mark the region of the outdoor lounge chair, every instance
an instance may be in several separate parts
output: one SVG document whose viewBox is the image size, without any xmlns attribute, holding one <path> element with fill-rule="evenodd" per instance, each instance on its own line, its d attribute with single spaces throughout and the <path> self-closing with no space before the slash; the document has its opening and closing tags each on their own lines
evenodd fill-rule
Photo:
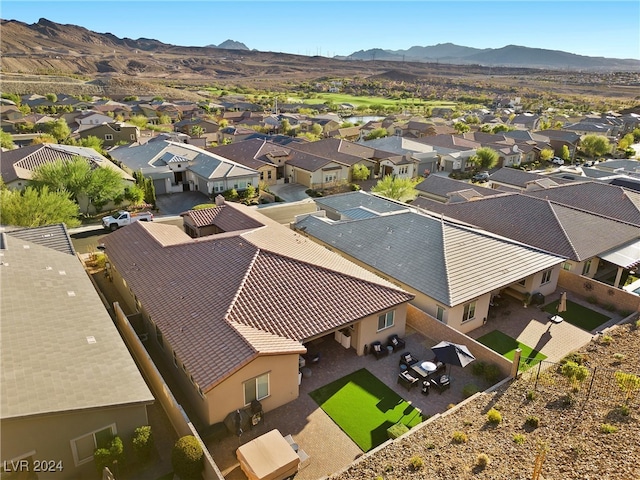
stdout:
<svg viewBox="0 0 640 480">
<path fill-rule="evenodd" d="M 431 385 L 437 389 L 439 393 L 443 393 L 442 392 L 450 387 L 450 377 L 447 375 L 440 375 L 442 376 L 431 379 Z"/>
<path fill-rule="evenodd" d="M 394 334 L 389 337 L 387 345 L 392 347 L 394 352 L 404 350 L 405 348 L 405 342 L 403 339 L 399 338 L 397 334 Z"/>
<path fill-rule="evenodd" d="M 413 357 L 410 352 L 406 352 L 401 355 L 399 363 L 400 365 L 404 365 L 408 368 L 415 364 L 419 362 L 419 360 Z"/>
<path fill-rule="evenodd" d="M 385 356 L 389 353 L 386 347 L 385 347 L 378 341 L 371 343 L 371 351 L 376 357 L 376 359 L 380 359 L 380 358 Z"/>
<path fill-rule="evenodd" d="M 413 386 L 418 384 L 419 380 L 418 378 L 413 376 L 412 374 L 407 371 L 403 371 L 398 374 L 398 378 L 397 383 L 399 383 L 403 386 L 409 391 Z"/>
</svg>

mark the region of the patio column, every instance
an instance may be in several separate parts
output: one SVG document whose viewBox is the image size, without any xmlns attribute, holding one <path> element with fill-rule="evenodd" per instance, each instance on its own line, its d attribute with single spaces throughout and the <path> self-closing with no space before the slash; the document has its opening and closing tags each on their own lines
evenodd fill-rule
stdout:
<svg viewBox="0 0 640 480">
<path fill-rule="evenodd" d="M 519 348 L 517 348 L 514 353 L 514 356 L 510 374 L 511 378 L 517 378 L 518 373 L 519 369 L 519 365 L 521 358 L 522 350 Z"/>
<path fill-rule="evenodd" d="M 622 267 L 618 267 L 617 270 L 616 279 L 615 277 L 614 286 L 616 288 L 618 288 L 621 278 L 623 272 L 623 268 Z"/>
</svg>

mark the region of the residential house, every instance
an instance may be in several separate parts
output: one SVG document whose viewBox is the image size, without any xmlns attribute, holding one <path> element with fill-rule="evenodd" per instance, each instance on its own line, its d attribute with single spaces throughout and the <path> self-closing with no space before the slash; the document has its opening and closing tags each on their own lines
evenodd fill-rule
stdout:
<svg viewBox="0 0 640 480">
<path fill-rule="evenodd" d="M 0 448 L 3 458 L 2 478 L 78 479 L 96 477 L 96 467 L 93 461 L 94 450 L 105 445 L 113 435 L 118 435 L 126 446 L 130 444 L 135 428 L 148 424 L 147 407 L 154 399 L 106 309 L 76 255 L 64 224 L 26 229 L 6 230 L 0 234 L 0 252 L 3 261 L 0 267 L 0 309 L 2 313 L 2 334 L 0 338 L 2 387 L 0 391 Z M 40 470 L 34 475 L 34 462 L 40 462 Z"/>
<path fill-rule="evenodd" d="M 358 191 L 315 200 L 320 212 L 297 218 L 294 229 L 379 275 L 390 280 L 415 295 L 412 304 L 435 318 L 464 333 L 484 325 L 492 297 L 502 290 L 511 289 L 524 292 L 549 294 L 555 290 L 562 258 L 491 233 L 450 221 L 439 215 L 429 215 L 399 203 L 389 212 L 377 210 L 368 198 L 371 194 Z M 336 221 L 321 215 L 326 205 L 330 205 L 332 210 L 340 212 L 342 220 Z M 369 207 L 357 206 L 359 200 Z"/>
<path fill-rule="evenodd" d="M 163 140 L 150 141 L 143 145 L 119 147 L 110 151 L 110 155 L 132 172 L 140 171 L 144 176 L 152 179 L 157 195 L 186 191 L 200 191 L 208 195 L 216 194 L 232 189 L 243 191 L 250 185 L 257 187 L 259 180 L 259 173 L 255 170 L 192 145 Z"/>
<path fill-rule="evenodd" d="M 576 133 L 581 136 L 591 135 L 593 134 L 608 137 L 614 136 L 614 127 L 610 125 L 600 124 L 602 123 L 582 122 L 577 122 L 579 123 L 574 123 L 563 126 L 563 130 Z"/>
<path fill-rule="evenodd" d="M 121 122 L 114 122 L 110 123 L 103 123 L 99 125 L 95 125 L 89 124 L 80 126 L 74 135 L 80 138 L 86 138 L 92 136 L 102 140 L 104 148 L 109 148 L 119 144 L 125 144 L 138 142 L 140 138 L 140 128 L 134 125 Z"/>
<path fill-rule="evenodd" d="M 475 155 L 477 148 L 481 147 L 481 143 L 465 138 L 460 135 L 455 135 L 443 134 L 442 135 L 428 136 L 415 140 L 431 147 L 432 147 L 439 157 L 439 161 L 438 170 L 450 172 L 457 171 L 468 171 L 475 165 L 468 160 Z"/>
<path fill-rule="evenodd" d="M 221 422 L 228 414 L 257 402 L 267 412 L 298 398 L 301 378 L 299 356 L 307 351 L 306 345 L 315 340 L 332 341 L 338 332 L 349 341 L 342 344 L 356 355 L 365 354 L 365 346 L 376 340 L 386 341 L 390 334 L 404 334 L 407 304 L 414 296 L 357 266 L 250 208 L 237 204 L 225 204 L 209 211 L 188 212 L 184 215 L 186 228 L 204 217 L 225 232 L 195 239 L 173 226 L 156 223 L 138 222 L 104 237 L 104 246 L 114 284 L 130 306 L 141 313 L 152 347 L 177 368 L 172 371 L 185 397 L 204 425 Z"/>
<path fill-rule="evenodd" d="M 192 128 L 197 127 L 202 128 L 202 136 L 206 137 L 210 142 L 214 141 L 218 141 L 218 132 L 220 128 L 217 122 L 203 117 L 196 117 L 179 121 L 173 124 L 174 131 L 183 133 L 194 137 Z"/>
<path fill-rule="evenodd" d="M 60 160 L 66 162 L 78 157 L 85 159 L 92 167 L 108 168 L 119 174 L 125 187 L 134 184 L 135 180 L 131 175 L 103 156 L 98 154 L 93 148 L 79 147 L 57 144 L 35 144 L 4 152 L 0 158 L 1 172 L 3 181 L 8 188 L 21 190 L 25 188 L 32 177 L 34 171 L 37 167 Z M 89 198 L 79 197 L 78 202 L 82 212 L 88 211 L 93 212 L 93 208 L 89 203 Z M 104 208 L 114 207 L 112 205 L 108 205 Z"/>
<path fill-rule="evenodd" d="M 626 267 L 640 261 L 640 228 L 635 225 L 588 211 L 589 206 L 574 207 L 551 200 L 546 195 L 542 198 L 530 195 L 525 192 L 486 197 L 474 201 L 444 204 L 423 198 L 417 199 L 411 204 L 434 213 L 465 222 L 525 244 L 550 252 L 565 259 L 562 269 L 591 278 L 602 278 L 611 275 L 615 278 L 614 287 L 619 286 Z M 627 253 L 634 256 L 630 264 L 628 258 L 624 259 L 625 264 L 621 265 L 616 253 L 632 245 L 638 245 L 637 251 Z M 544 191 L 550 192 L 559 187 L 554 187 Z"/>
<path fill-rule="evenodd" d="M 219 140 L 221 143 L 228 142 L 238 142 L 246 139 L 257 132 L 253 129 L 240 126 L 236 127 L 230 126 L 219 130 Z"/>
<path fill-rule="evenodd" d="M 550 129 L 548 130 L 543 130 L 532 132 L 536 134 L 546 138 L 556 154 L 558 156 L 562 151 L 564 145 L 568 147 L 572 161 L 575 157 L 579 143 L 580 143 L 581 135 L 577 133 L 564 130 L 556 130 Z"/>
<path fill-rule="evenodd" d="M 444 203 L 449 203 L 472 200 L 492 195 L 497 195 L 502 193 L 500 191 L 484 187 L 480 184 L 471 184 L 467 182 L 453 179 L 438 175 L 430 175 L 415 186 L 419 196 L 427 198 Z"/>
<path fill-rule="evenodd" d="M 525 112 L 514 116 L 509 122 L 511 126 L 518 129 L 529 130 L 535 130 L 539 128 L 540 120 L 540 116 L 536 114 L 530 113 Z"/>
<path fill-rule="evenodd" d="M 113 123 L 115 122 L 114 118 L 104 114 L 98 112 L 92 111 L 83 111 L 81 112 L 76 112 L 73 119 L 79 126 L 94 125 L 100 125 L 104 123 Z"/>
<path fill-rule="evenodd" d="M 345 165 L 347 169 L 346 173 L 341 173 L 334 177 L 330 182 L 345 181 L 352 181 L 352 169 L 354 165 L 361 164 L 365 166 L 373 173 L 377 162 L 373 158 L 376 153 L 374 149 L 363 145 L 336 138 L 327 138 L 319 141 L 300 144 L 293 144 L 289 145 L 291 149 L 334 161 L 336 165 L 324 166 L 325 172 L 332 168 L 336 172 L 343 169 L 339 165 Z M 332 173 L 327 173 L 324 183 L 327 183 L 326 178 L 331 177 Z M 294 165 L 291 161 L 287 161 L 288 165 Z M 303 183 L 299 181 L 295 183 Z"/>
<path fill-rule="evenodd" d="M 539 174 L 511 168 L 502 168 L 490 174 L 487 186 L 493 189 L 498 189 L 504 191 L 529 191 L 573 182 L 574 180 L 559 177 Z"/>
<path fill-rule="evenodd" d="M 207 151 L 211 152 L 217 155 L 258 171 L 260 181 L 268 185 L 275 185 L 278 178 L 284 178 L 284 161 L 289 154 L 289 149 L 260 139 L 250 139 L 222 146 L 208 148 Z M 280 174 L 277 172 L 280 167 Z"/>
<path fill-rule="evenodd" d="M 363 140 L 357 143 L 383 152 L 387 152 L 411 159 L 411 167 L 410 178 L 421 176 L 428 172 L 430 173 L 438 171 L 439 159 L 437 154 L 433 147 L 414 141 L 410 139 L 397 136 L 390 136 L 377 139 L 367 140 Z M 377 168 L 375 172 L 377 176 L 387 174 L 398 175 L 400 174 L 390 163 L 381 161 L 386 167 L 391 167 L 391 171 L 384 168 Z"/>
<path fill-rule="evenodd" d="M 351 127 L 337 128 L 333 130 L 328 131 L 327 134 L 328 137 L 332 137 L 344 139 L 350 141 L 358 141 L 361 137 L 361 126 L 353 126 Z"/>
</svg>

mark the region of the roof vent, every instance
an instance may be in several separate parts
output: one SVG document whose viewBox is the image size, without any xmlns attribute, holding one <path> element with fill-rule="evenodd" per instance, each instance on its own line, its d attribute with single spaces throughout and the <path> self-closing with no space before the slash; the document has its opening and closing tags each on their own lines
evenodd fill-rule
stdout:
<svg viewBox="0 0 640 480">
<path fill-rule="evenodd" d="M 75 297 L 76 295 L 74 291 L 68 291 L 67 293 L 69 297 Z"/>
<path fill-rule="evenodd" d="M 96 344 L 97 342 L 94 336 L 87 336 L 86 339 L 88 344 Z"/>
</svg>

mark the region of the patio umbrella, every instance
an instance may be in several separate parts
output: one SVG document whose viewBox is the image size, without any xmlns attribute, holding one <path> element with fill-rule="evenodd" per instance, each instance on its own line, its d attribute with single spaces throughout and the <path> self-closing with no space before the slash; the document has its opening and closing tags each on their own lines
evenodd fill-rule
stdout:
<svg viewBox="0 0 640 480">
<path fill-rule="evenodd" d="M 431 349 L 439 361 L 449 365 L 464 367 L 476 359 L 466 346 L 446 341 L 442 341 L 433 347 Z"/>
<path fill-rule="evenodd" d="M 557 306 L 557 313 L 561 313 L 566 311 L 567 309 L 567 293 L 562 291 L 559 302 Z"/>
</svg>

